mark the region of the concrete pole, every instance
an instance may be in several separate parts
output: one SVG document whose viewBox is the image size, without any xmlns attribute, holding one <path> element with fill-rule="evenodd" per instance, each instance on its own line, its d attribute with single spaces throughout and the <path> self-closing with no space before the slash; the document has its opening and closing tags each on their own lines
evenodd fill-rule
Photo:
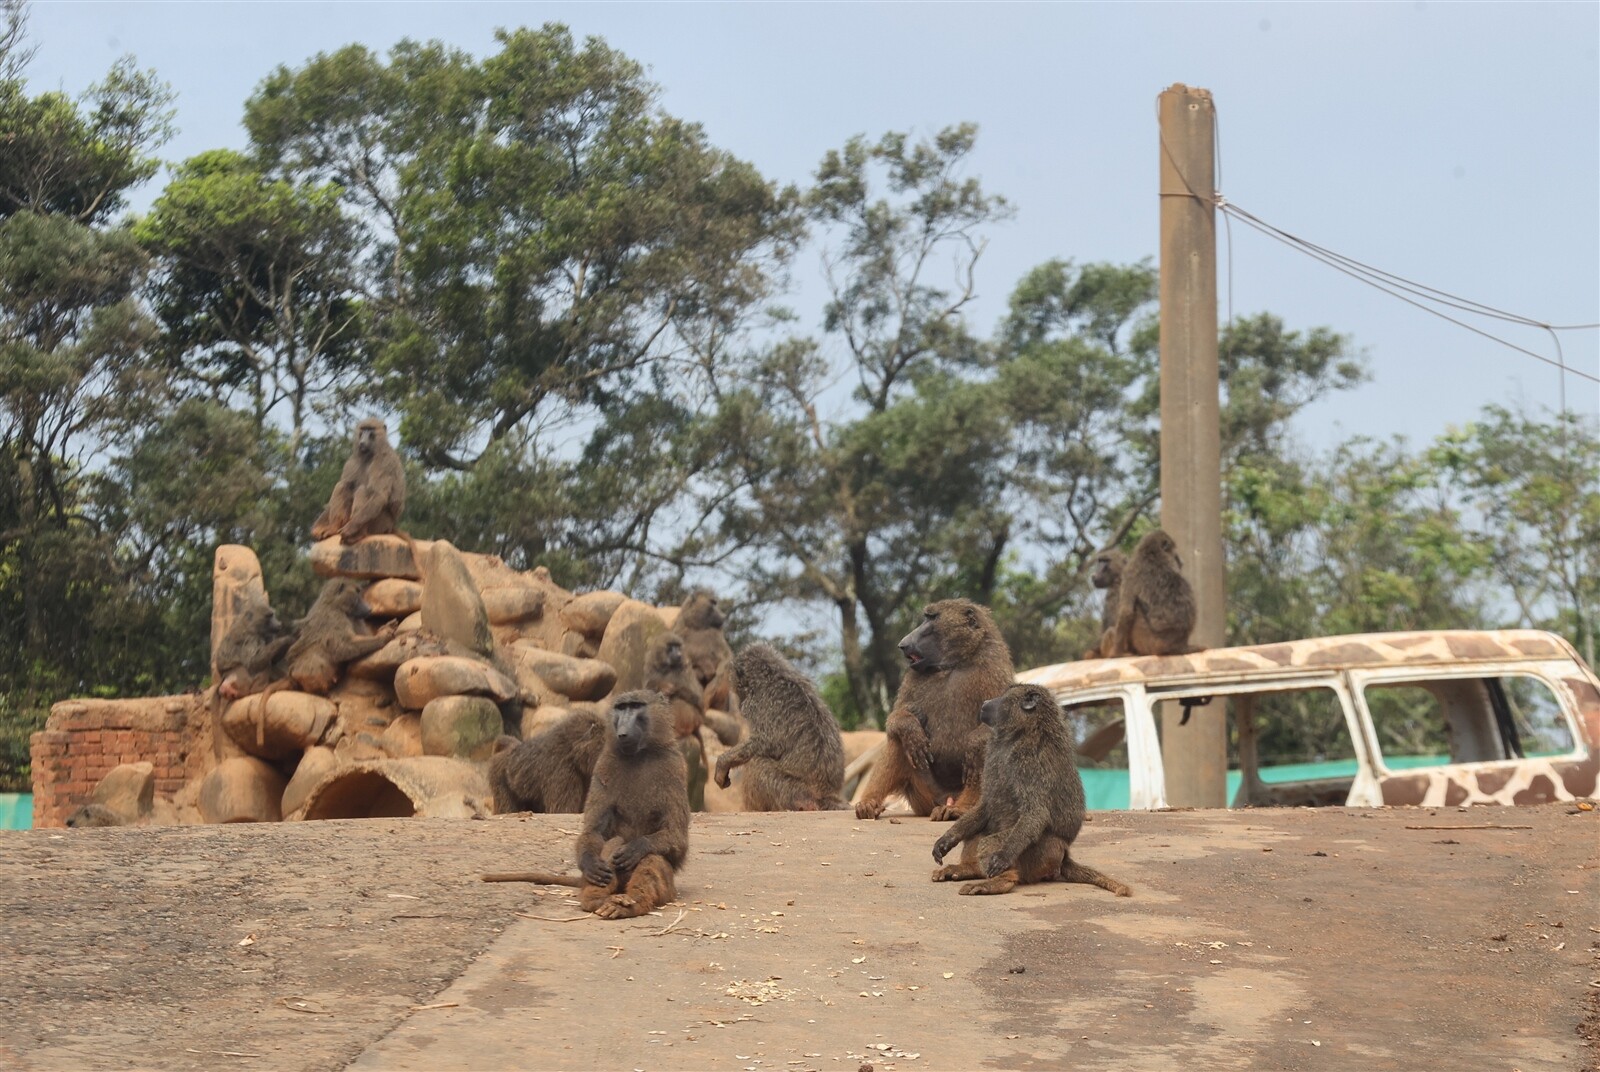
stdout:
<svg viewBox="0 0 1600 1072">
<path fill-rule="evenodd" d="M 1221 492 L 1214 153 L 1214 109 L 1210 91 L 1175 84 L 1160 94 L 1160 426 L 1162 527 L 1174 538 L 1197 601 L 1198 615 L 1191 642 L 1208 648 L 1225 644 L 1226 595 L 1221 518 Z M 1221 702 L 1192 709 L 1188 725 L 1178 726 L 1181 711 L 1175 703 L 1162 704 L 1163 755 L 1168 803 L 1175 807 L 1226 807 L 1226 710 Z"/>
</svg>

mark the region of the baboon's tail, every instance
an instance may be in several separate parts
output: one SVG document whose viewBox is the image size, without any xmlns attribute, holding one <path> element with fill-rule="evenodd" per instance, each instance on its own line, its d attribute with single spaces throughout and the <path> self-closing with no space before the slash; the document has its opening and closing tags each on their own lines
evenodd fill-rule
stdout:
<svg viewBox="0 0 1600 1072">
<path fill-rule="evenodd" d="M 1059 881 L 1092 884 L 1122 897 L 1131 896 L 1131 889 L 1126 885 L 1091 867 L 1077 863 L 1068 858 L 1064 860 L 1059 875 Z"/>
<path fill-rule="evenodd" d="M 526 871 L 524 872 L 486 873 L 481 876 L 483 882 L 525 882 L 541 884 L 565 886 L 577 888 L 583 886 L 584 882 L 581 876 L 560 874 L 541 871 Z"/>
</svg>

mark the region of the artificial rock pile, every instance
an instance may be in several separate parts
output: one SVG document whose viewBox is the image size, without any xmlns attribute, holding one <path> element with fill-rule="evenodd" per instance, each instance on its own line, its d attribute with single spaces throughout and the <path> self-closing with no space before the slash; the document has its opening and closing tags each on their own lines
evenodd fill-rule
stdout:
<svg viewBox="0 0 1600 1072">
<path fill-rule="evenodd" d="M 657 608 L 608 590 L 577 595 L 558 586 L 543 567 L 520 573 L 493 556 L 463 553 L 444 541 L 410 541 L 400 536 L 372 536 L 347 546 L 334 537 L 313 545 L 310 561 L 318 575 L 368 581 L 363 597 L 375 633 L 393 627 L 393 637 L 379 649 L 348 664 L 327 696 L 282 688 L 213 703 L 210 733 L 214 765 L 177 796 L 180 816 L 191 802 L 199 822 L 226 822 L 411 815 L 467 817 L 491 811 L 485 764 L 506 736 L 526 737 L 580 706 L 601 704 L 611 694 L 644 687 L 650 644 L 673 625 L 678 608 Z M 224 545 L 215 555 L 212 652 L 243 608 L 267 600 L 256 556 L 246 547 Z"/>
</svg>

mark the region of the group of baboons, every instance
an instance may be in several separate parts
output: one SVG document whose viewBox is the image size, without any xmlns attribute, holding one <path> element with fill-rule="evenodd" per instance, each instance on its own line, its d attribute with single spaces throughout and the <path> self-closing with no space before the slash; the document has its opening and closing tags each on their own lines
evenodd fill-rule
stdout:
<svg viewBox="0 0 1600 1072">
<path fill-rule="evenodd" d="M 751 644 L 735 655 L 722 633 L 723 616 L 713 597 L 698 593 L 683 605 L 673 629 L 651 645 L 645 689 L 618 694 L 604 710 L 577 710 L 489 760 L 495 811 L 583 812 L 575 850 L 578 876 L 532 871 L 485 875 L 485 881 L 528 881 L 577 886 L 582 907 L 606 918 L 636 917 L 676 898 L 674 876 L 688 856 L 688 767 L 678 742 L 716 712 L 739 712 L 711 727 L 730 749 L 718 757 L 711 777 L 725 789 L 739 768 L 745 810 L 843 810 L 844 753 L 838 725 L 813 683 L 766 643 Z M 987 609 L 967 599 L 946 599 L 927 606 L 922 622 L 899 643 L 908 667 L 885 725 L 885 741 L 854 809 L 857 819 L 878 819 L 892 796 L 903 797 L 914 814 L 954 823 L 932 847 L 937 864 L 961 844 L 961 862 L 934 870 L 934 881 L 970 880 L 961 894 L 1004 894 L 1019 884 L 1056 880 L 1090 883 L 1126 896 L 1128 887 L 1069 857 L 1086 812 L 1070 729 L 1055 698 L 1045 689 L 1015 683 L 1010 650 Z M 331 580 L 304 621 L 285 631 L 268 611 L 244 617 L 218 650 L 223 696 L 257 691 L 265 678 L 325 692 L 327 674 L 388 641 L 359 629 L 365 611 L 356 582 Z M 1091 582 L 1106 592 L 1100 639 L 1086 658 L 1188 653 L 1196 606 L 1171 537 L 1158 529 L 1146 534 L 1127 558 L 1114 549 L 1097 555 Z M 404 473 L 380 422 L 366 419 L 357 426 L 354 449 L 312 536 L 354 542 L 367 535 L 396 532 L 404 501 Z"/>
</svg>

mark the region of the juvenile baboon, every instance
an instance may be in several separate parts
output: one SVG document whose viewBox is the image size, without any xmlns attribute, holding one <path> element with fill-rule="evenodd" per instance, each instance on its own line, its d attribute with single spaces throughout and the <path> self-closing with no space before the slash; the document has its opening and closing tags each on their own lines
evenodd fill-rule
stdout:
<svg viewBox="0 0 1600 1072">
<path fill-rule="evenodd" d="M 287 676 L 300 690 L 324 695 L 336 685 L 342 665 L 382 648 L 394 635 L 397 627 L 392 621 L 374 634 L 366 628 L 366 619 L 371 612 L 362 599 L 362 582 L 348 578 L 334 578 L 325 584 L 306 616 L 296 623 L 294 639 L 284 658 Z"/>
<path fill-rule="evenodd" d="M 106 805 L 92 803 L 80 807 L 65 820 L 66 827 L 79 829 L 122 826 L 127 825 L 122 816 Z"/>
<path fill-rule="evenodd" d="M 270 606 L 258 600 L 253 600 L 242 607 L 219 643 L 215 658 L 218 681 L 217 691 L 222 699 L 229 701 L 261 691 L 277 676 L 275 665 L 295 642 L 292 632 L 280 624 Z"/>
<path fill-rule="evenodd" d="M 402 463 L 388 441 L 384 424 L 375 418 L 366 418 L 357 425 L 351 455 L 345 464 L 327 505 L 312 526 L 312 537 L 318 541 L 338 534 L 343 544 L 353 543 L 368 535 L 395 533 L 404 506 L 405 477 Z"/>
<path fill-rule="evenodd" d="M 685 657 L 683 638 L 671 632 L 658 634 L 651 643 L 646 656 L 645 688 L 663 693 L 670 701 L 677 737 L 689 737 L 697 732 L 703 720 L 703 694 L 700 682 Z"/>
<path fill-rule="evenodd" d="M 987 751 L 981 800 L 937 840 L 932 855 L 939 864 L 957 843 L 964 845 L 959 863 L 935 869 L 932 881 L 981 879 L 961 887 L 960 894 L 1003 894 L 1022 884 L 1057 880 L 1094 884 L 1124 897 L 1130 894 L 1129 887 L 1070 859 L 1070 848 L 1085 819 L 1085 796 L 1068 725 L 1051 693 L 1040 686 L 1017 684 L 982 705 L 981 720 L 993 730 Z"/>
<path fill-rule="evenodd" d="M 988 609 L 965 598 L 935 602 L 925 609 L 923 622 L 899 643 L 909 665 L 885 724 L 886 741 L 856 808 L 857 818 L 879 818 L 891 793 L 903 793 L 915 814 L 941 821 L 957 818 L 971 808 L 979 797 L 988 730 L 979 723 L 979 709 L 985 700 L 1002 692 L 1015 676 L 1009 650 Z"/>
<path fill-rule="evenodd" d="M 838 724 L 812 682 L 796 670 L 771 646 L 758 643 L 747 647 L 734 659 L 734 678 L 751 736 L 743 743 L 719 756 L 713 774 L 718 787 L 729 788 L 729 770 L 748 763 L 741 785 L 744 811 L 786 811 L 841 810 L 850 807 L 842 796 L 844 754 Z"/>
<path fill-rule="evenodd" d="M 703 707 L 712 707 L 725 711 L 737 711 L 735 698 L 729 695 L 732 685 L 731 667 L 733 652 L 723 632 L 725 617 L 714 595 L 703 589 L 691 594 L 682 605 L 672 630 L 683 638 L 685 656 L 705 692 Z"/>
<path fill-rule="evenodd" d="M 581 813 L 596 764 L 609 734 L 606 717 L 596 712 L 581 709 L 572 711 L 532 737 L 492 756 L 487 769 L 493 794 L 494 811 L 499 814 L 521 811 L 548 813 Z"/>
<path fill-rule="evenodd" d="M 1105 591 L 1100 622 L 1099 638 L 1094 646 L 1084 653 L 1083 659 L 1105 658 L 1111 648 L 1119 606 L 1121 579 L 1127 557 L 1119 550 L 1111 548 L 1098 552 L 1094 559 L 1094 568 L 1090 579 L 1094 587 Z"/>
<path fill-rule="evenodd" d="M 1109 650 L 1103 652 L 1105 656 L 1186 654 L 1204 649 L 1189 646 L 1188 639 L 1195 623 L 1196 607 L 1192 588 L 1181 572 L 1182 564 L 1172 538 L 1161 529 L 1154 529 L 1141 539 L 1124 567 L 1120 586 L 1117 617 Z"/>
<path fill-rule="evenodd" d="M 522 881 L 578 887 L 580 906 L 605 919 L 639 917 L 676 898 L 674 874 L 682 866 L 688 851 L 689 808 L 684 760 L 677 747 L 668 702 L 657 692 L 639 690 L 617 696 L 610 707 L 611 733 L 596 766 L 584 810 L 583 827 L 575 846 L 580 877 L 538 871 L 483 875 L 484 881 Z"/>
</svg>

